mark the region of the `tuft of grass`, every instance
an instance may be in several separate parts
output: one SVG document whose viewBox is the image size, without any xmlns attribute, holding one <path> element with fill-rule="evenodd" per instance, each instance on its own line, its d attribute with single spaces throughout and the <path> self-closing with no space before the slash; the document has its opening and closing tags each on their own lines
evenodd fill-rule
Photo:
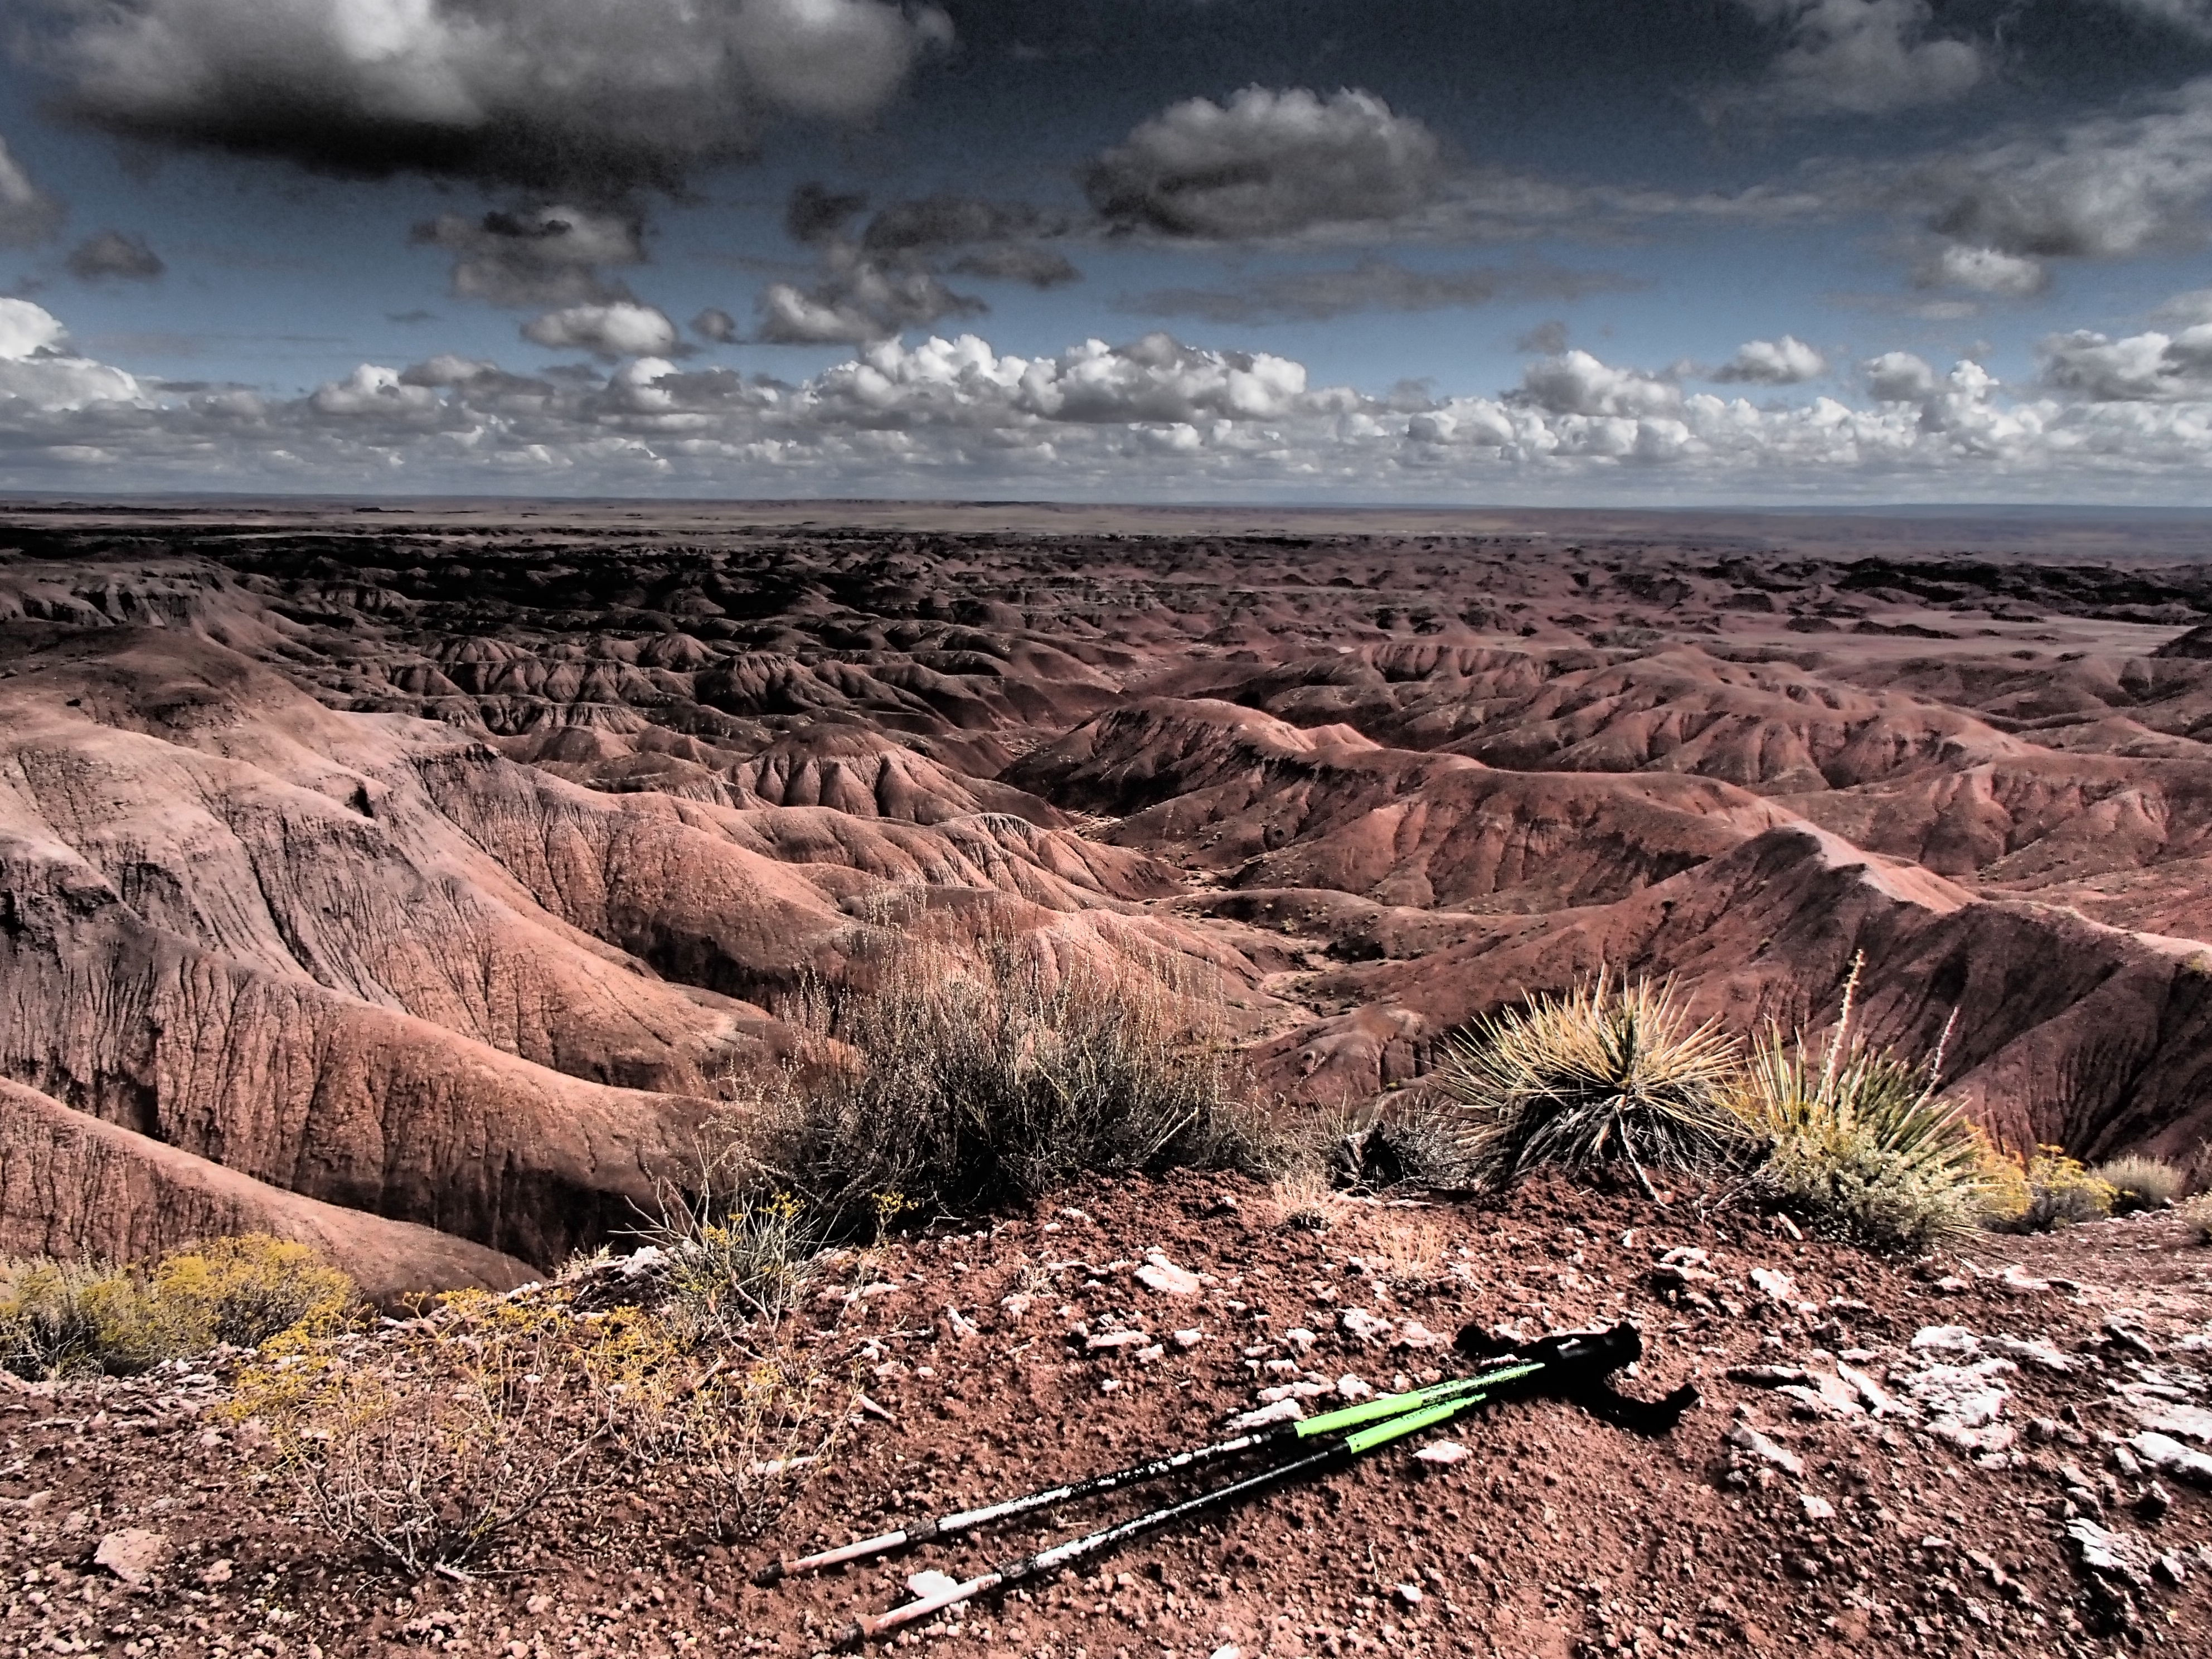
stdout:
<svg viewBox="0 0 2212 1659">
<path fill-rule="evenodd" d="M 732 1168 L 731 1150 L 743 1144 L 733 1130 L 722 1153 L 702 1152 L 695 1179 L 682 1184 L 663 1182 L 657 1211 L 635 1230 L 638 1237 L 663 1251 L 669 1263 L 666 1281 L 672 1310 L 702 1335 L 739 1336 L 763 1322 L 772 1328 L 805 1297 L 817 1279 L 821 1246 L 802 1202 L 787 1192 L 756 1199 L 742 1189 L 743 1167 Z"/>
<path fill-rule="evenodd" d="M 137 1374 L 172 1358 L 203 1353 L 222 1342 L 249 1348 L 292 1331 L 325 1332 L 343 1325 L 361 1303 L 354 1282 L 307 1246 L 260 1234 L 218 1239 L 165 1255 L 149 1273 L 108 1262 L 40 1258 L 0 1262 L 0 1368 L 33 1378 Z"/>
<path fill-rule="evenodd" d="M 2180 1170 L 2163 1160 L 2133 1153 L 2105 1162 L 2090 1172 L 2094 1178 L 2112 1188 L 2115 1194 L 2113 1211 L 2121 1214 L 2170 1207 L 2179 1199 L 2185 1182 Z"/>
<path fill-rule="evenodd" d="M 1444 1149 L 1469 1186 L 1502 1189 L 1540 1166 L 1582 1171 L 1624 1164 L 1644 1194 L 1654 1197 L 1650 1170 L 1708 1170 L 1729 1165 L 1750 1147 L 1753 1136 L 1725 1102 L 1735 1064 L 1735 1047 L 1713 1020 L 1693 1025 L 1668 987 L 1644 981 L 1617 982 L 1602 969 L 1595 979 L 1572 991 L 1480 1020 L 1445 1042 L 1436 1080 L 1452 1112 Z"/>
<path fill-rule="evenodd" d="M 1237 1168 L 1261 1175 L 1278 1154 L 1211 1000 L 1164 955 L 1052 954 L 1044 943 L 986 927 L 965 933 L 943 926 L 903 938 L 864 963 L 849 988 L 815 988 L 788 1016 L 815 1039 L 799 1061 L 750 1102 L 755 1188 L 793 1194 L 830 1236 L 869 1234 L 898 1212 L 966 1214 L 1036 1199 L 1089 1172 L 1126 1173 L 1181 1167 Z"/>
</svg>

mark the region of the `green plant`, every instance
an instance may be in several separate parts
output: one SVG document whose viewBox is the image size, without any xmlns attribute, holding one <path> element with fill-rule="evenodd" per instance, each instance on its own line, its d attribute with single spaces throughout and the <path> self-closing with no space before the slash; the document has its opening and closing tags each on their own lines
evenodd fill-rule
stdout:
<svg viewBox="0 0 2212 1659">
<path fill-rule="evenodd" d="M 1454 1109 L 1444 1149 L 1471 1186 L 1502 1188 L 1539 1166 L 1582 1170 L 1624 1164 L 1642 1191 L 1653 1197 L 1650 1169 L 1707 1170 L 1727 1165 L 1748 1148 L 1753 1137 L 1723 1100 L 1735 1066 L 1735 1047 L 1713 1021 L 1692 1024 L 1668 987 L 1642 981 L 1616 983 L 1604 969 L 1577 989 L 1482 1019 L 1445 1042 L 1435 1083 Z"/>
<path fill-rule="evenodd" d="M 906 937 L 858 965 L 853 984 L 834 991 L 818 986 L 787 1014 L 814 1039 L 794 1066 L 757 1091 L 749 1105 L 745 1157 L 755 1165 L 754 1188 L 797 1194 L 830 1234 L 867 1233 L 880 1225 L 886 1208 L 963 1213 L 1042 1196 L 1085 1172 L 1155 1170 L 1174 1166 L 1265 1168 L 1271 1154 L 1266 1131 L 1209 1000 L 1198 995 L 1185 970 L 1161 952 L 1095 950 L 1055 957 L 1043 942 L 986 927 L 963 933 L 944 925 Z"/>
<path fill-rule="evenodd" d="M 1770 1145 L 1754 1179 L 1771 1201 L 1825 1234 L 1881 1250 L 1920 1250 L 1970 1231 L 1983 1215 L 1992 1185 L 1992 1150 L 1977 1127 L 1937 1094 L 1938 1060 L 1917 1068 L 1856 1041 L 1850 1035 L 1850 1001 L 1847 994 L 1843 1021 L 1817 1060 L 1802 1041 L 1772 1030 L 1751 1048 L 1738 1086 L 1735 1109 Z"/>
<path fill-rule="evenodd" d="M 2179 1196 L 2185 1183 L 2180 1170 L 2161 1160 L 2140 1154 L 2130 1154 L 2100 1164 L 2091 1172 L 2094 1178 L 2114 1189 L 2113 1210 L 2120 1214 L 2171 1206 Z"/>
<path fill-rule="evenodd" d="M 742 1190 L 743 1170 L 730 1168 L 730 1152 L 702 1154 L 685 1183 L 663 1182 L 657 1212 L 635 1231 L 665 1253 L 668 1262 L 667 1282 L 672 1308 L 698 1331 L 728 1336 L 742 1334 L 761 1321 L 773 1326 L 801 1301 L 817 1277 L 819 1245 L 804 1206 L 787 1192 L 755 1200 Z M 732 1149 L 744 1144 L 733 1131 L 724 1144 Z"/>
</svg>

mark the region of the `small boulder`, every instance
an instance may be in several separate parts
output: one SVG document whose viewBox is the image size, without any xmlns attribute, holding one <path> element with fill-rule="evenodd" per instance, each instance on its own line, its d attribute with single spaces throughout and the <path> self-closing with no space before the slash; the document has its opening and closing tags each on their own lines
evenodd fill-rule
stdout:
<svg viewBox="0 0 2212 1659">
<path fill-rule="evenodd" d="M 139 1528 L 126 1528 L 104 1535 L 95 1551 L 93 1562 L 125 1583 L 135 1586 L 143 1583 L 167 1558 L 170 1543 L 165 1535 Z"/>
</svg>

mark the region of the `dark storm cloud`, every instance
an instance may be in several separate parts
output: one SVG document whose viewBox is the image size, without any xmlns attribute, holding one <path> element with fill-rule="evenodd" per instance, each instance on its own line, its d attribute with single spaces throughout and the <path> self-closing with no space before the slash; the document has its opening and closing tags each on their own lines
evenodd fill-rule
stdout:
<svg viewBox="0 0 2212 1659">
<path fill-rule="evenodd" d="M 1158 290 L 1126 302 L 1121 308 L 1162 315 L 1193 315 L 1214 322 L 1246 324 L 1291 320 L 1316 320 L 1356 312 L 1413 313 L 1479 306 L 1506 300 L 1579 299 L 1595 293 L 1632 291 L 1648 284 L 1617 273 L 1578 271 L 1552 267 L 1478 268 L 1449 271 L 1418 271 L 1386 260 L 1370 259 L 1341 270 L 1265 273 L 1224 289 L 1186 288 Z"/>
<path fill-rule="evenodd" d="M 807 246 L 834 238 L 854 216 L 865 210 L 868 200 L 865 193 L 833 191 L 822 184 L 808 180 L 795 187 L 786 207 L 785 228 L 793 240 Z"/>
<path fill-rule="evenodd" d="M 943 194 L 890 204 L 873 216 L 860 235 L 861 243 L 869 252 L 878 254 L 913 250 L 933 250 L 957 246 L 1009 241 L 1060 234 L 1066 227 L 1028 204 L 996 203 L 978 198 Z"/>
<path fill-rule="evenodd" d="M 142 236 L 105 228 L 85 240 L 69 253 L 66 263 L 70 271 L 81 280 L 150 281 L 161 277 L 167 267 Z"/>
<path fill-rule="evenodd" d="M 450 284 L 455 295 L 514 307 L 609 302 L 628 297 L 628 289 L 604 273 L 608 265 L 635 265 L 645 259 L 641 226 L 635 216 L 551 204 L 519 211 L 491 211 L 474 219 L 451 213 L 415 227 L 410 240 L 449 250 L 456 255 Z"/>
<path fill-rule="evenodd" d="M 1752 88 L 1734 88 L 1712 95 L 1709 102 L 1719 108 L 1747 102 L 1783 113 L 1884 115 L 1917 106 L 1948 103 L 1974 89 L 1991 72 L 1990 53 L 1982 42 L 1947 33 L 1940 27 L 1929 0 L 1735 0 L 1753 18 L 1778 30 L 1781 45 L 1765 76 Z"/>
<path fill-rule="evenodd" d="M 641 187 L 680 188 L 697 167 L 746 154 L 766 123 L 783 114 L 854 119 L 882 107 L 928 46 L 950 40 L 951 26 L 939 9 L 868 0 L 428 0 L 374 6 L 345 0 L 36 0 L 53 22 L 37 54 L 66 83 L 69 111 L 106 130 L 159 143 L 276 157 L 326 172 L 374 177 L 410 172 L 507 185 L 614 195 Z"/>
<path fill-rule="evenodd" d="M 40 189 L 13 156 L 3 137 L 0 139 L 0 247 L 33 246 L 52 237 L 64 216 L 61 205 Z"/>
</svg>

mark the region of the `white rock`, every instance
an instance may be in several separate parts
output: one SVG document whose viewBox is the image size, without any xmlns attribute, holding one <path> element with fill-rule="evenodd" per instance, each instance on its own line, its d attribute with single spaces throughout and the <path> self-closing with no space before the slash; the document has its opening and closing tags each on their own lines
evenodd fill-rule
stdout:
<svg viewBox="0 0 2212 1659">
<path fill-rule="evenodd" d="M 1414 1454 L 1417 1460 L 1438 1467 L 1449 1467 L 1465 1460 L 1469 1455 L 1467 1448 L 1458 1443 L 1440 1441 L 1424 1447 Z"/>
<path fill-rule="evenodd" d="M 1878 1418 L 1914 1414 L 1911 1407 L 1894 1401 L 1870 1376 L 1850 1364 L 1839 1361 L 1837 1367 L 1838 1378 L 1852 1388 L 1865 1407 Z"/>
<path fill-rule="evenodd" d="M 2058 1349 L 2045 1338 L 2024 1340 L 2002 1334 L 1992 1340 L 1990 1345 L 2004 1353 L 2043 1370 L 2059 1374 L 2069 1374 L 2081 1369 L 2080 1363 Z"/>
<path fill-rule="evenodd" d="M 1809 1520 L 1822 1521 L 1834 1518 L 1836 1511 L 1832 1503 L 1819 1495 L 1808 1492 L 1800 1492 L 1800 1501 L 1805 1517 Z"/>
<path fill-rule="evenodd" d="M 1303 1420 L 1305 1411 L 1297 1398 L 1286 1398 L 1243 1413 L 1233 1419 L 1230 1426 L 1240 1432 L 1280 1424 Z"/>
<path fill-rule="evenodd" d="M 1334 1386 L 1336 1394 L 1346 1401 L 1354 1403 L 1373 1397 L 1375 1391 L 1372 1387 L 1357 1375 L 1348 1373 L 1338 1377 Z"/>
<path fill-rule="evenodd" d="M 1196 1295 L 1202 1288 L 1202 1282 L 1197 1274 L 1177 1266 L 1159 1252 L 1152 1252 L 1135 1271 L 1135 1276 L 1141 1283 L 1159 1292 L 1179 1296 Z"/>
<path fill-rule="evenodd" d="M 1419 1607 L 1425 1598 L 1424 1593 L 1419 1585 L 1409 1582 L 1400 1583 L 1395 1587 L 1393 1593 L 1395 1599 L 1403 1606 L 1409 1608 Z"/>
<path fill-rule="evenodd" d="M 2212 1455 L 2198 1451 L 2165 1434 L 2148 1431 L 2133 1437 L 2128 1443 L 2144 1462 L 2187 1484 L 2212 1490 Z"/>
<path fill-rule="evenodd" d="M 1804 1465 L 1801 1459 L 1746 1423 L 1739 1422 L 1727 1437 L 1732 1444 L 1794 1476 L 1802 1476 Z"/>
<path fill-rule="evenodd" d="M 1217 1648 L 1208 1656 L 1208 1659 L 1242 1659 L 1242 1649 L 1234 1644 L 1227 1644 Z"/>
<path fill-rule="evenodd" d="M 1018 1322 L 1024 1319 L 1036 1299 L 1027 1293 L 1014 1292 L 1003 1298 L 1000 1305 L 1005 1310 L 1012 1319 Z"/>
<path fill-rule="evenodd" d="M 1316 1333 L 1302 1327 L 1294 1327 L 1283 1333 L 1282 1342 L 1301 1356 L 1318 1340 Z"/>
<path fill-rule="evenodd" d="M 980 1328 L 960 1314 L 956 1306 L 948 1304 L 944 1310 L 951 1330 L 957 1339 L 964 1341 L 980 1334 Z"/>
<path fill-rule="evenodd" d="M 1362 1342 L 1370 1342 L 1388 1339 L 1394 1330 L 1390 1321 L 1369 1314 L 1361 1309 L 1351 1308 L 1343 1310 L 1339 1316 L 1339 1327 L 1347 1334 Z"/>
<path fill-rule="evenodd" d="M 142 1528 L 125 1528 L 103 1536 L 94 1553 L 94 1562 L 127 1584 L 140 1585 L 166 1558 L 169 1548 L 167 1536 Z"/>
<path fill-rule="evenodd" d="M 1092 1352 L 1144 1346 L 1151 1341 L 1150 1334 L 1139 1328 L 1102 1333 L 1085 1339 L 1085 1350 Z"/>
<path fill-rule="evenodd" d="M 1164 1345 L 1156 1344 L 1137 1350 L 1134 1358 L 1141 1364 L 1149 1365 L 1155 1363 L 1163 1358 L 1165 1351 Z"/>
<path fill-rule="evenodd" d="M 957 1589 L 958 1581 L 940 1571 L 931 1569 L 919 1571 L 908 1576 L 905 1582 L 910 1595 L 916 1599 L 923 1599 Z"/>
<path fill-rule="evenodd" d="M 1419 1351 L 1444 1349 L 1451 1346 L 1451 1339 L 1445 1334 L 1431 1330 L 1418 1320 L 1408 1319 L 1398 1327 L 1395 1342 L 1397 1346 Z"/>
<path fill-rule="evenodd" d="M 1205 1340 L 1203 1331 L 1194 1328 L 1172 1332 L 1172 1339 L 1178 1346 L 1184 1349 L 1194 1347 Z"/>
<path fill-rule="evenodd" d="M 1970 1366 L 1936 1365 L 1905 1380 L 1904 1391 L 1931 1418 L 1930 1431 L 1940 1432 L 1942 1423 L 1969 1430 L 1995 1422 L 2011 1392 L 1996 1378 L 2018 1370 L 2012 1360 L 1990 1358 Z"/>
<path fill-rule="evenodd" d="M 1914 1336 L 1908 1346 L 1914 1350 L 1951 1353 L 1969 1357 L 1979 1353 L 1980 1340 L 1970 1329 L 1957 1326 L 1934 1326 L 1921 1328 Z"/>
<path fill-rule="evenodd" d="M 1787 1303 L 1795 1299 L 1796 1288 L 1795 1279 L 1787 1273 L 1773 1269 L 1760 1267 L 1753 1269 L 1748 1276 L 1752 1284 L 1771 1301 L 1778 1303 Z"/>
</svg>

